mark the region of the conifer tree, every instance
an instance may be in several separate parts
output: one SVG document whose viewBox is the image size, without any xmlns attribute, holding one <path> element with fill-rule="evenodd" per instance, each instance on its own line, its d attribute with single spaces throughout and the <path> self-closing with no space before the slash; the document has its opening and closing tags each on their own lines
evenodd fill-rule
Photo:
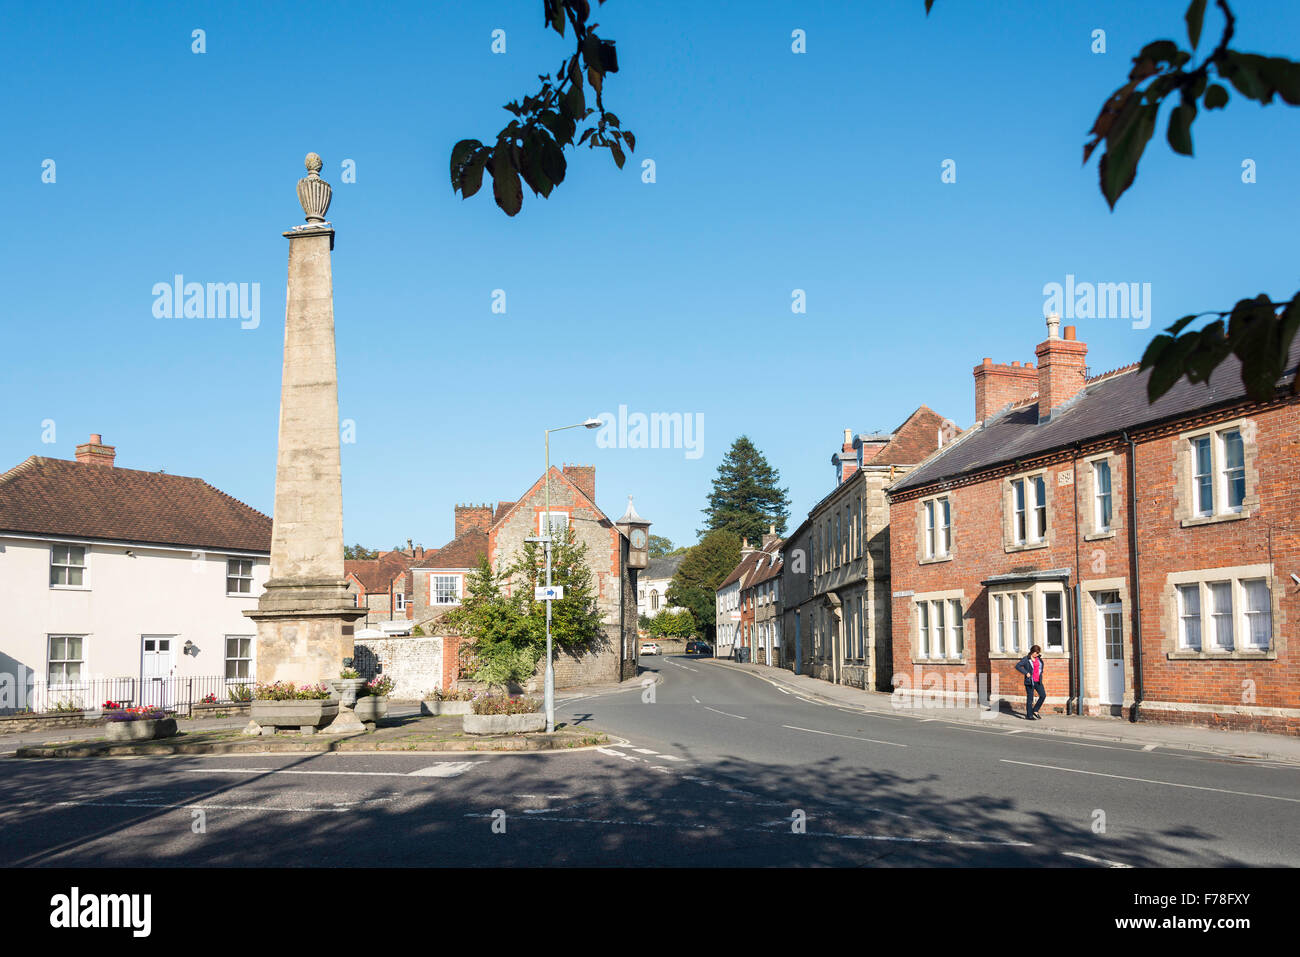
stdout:
<svg viewBox="0 0 1300 957">
<path fill-rule="evenodd" d="M 759 544 L 771 525 L 775 525 L 778 534 L 784 534 L 789 513 L 788 489 L 779 487 L 780 474 L 768 462 L 747 436 L 741 435 L 733 444 L 719 466 L 705 510 L 706 528 L 698 533 L 702 536 L 711 531 L 726 530 L 749 540 L 751 544 Z"/>
</svg>

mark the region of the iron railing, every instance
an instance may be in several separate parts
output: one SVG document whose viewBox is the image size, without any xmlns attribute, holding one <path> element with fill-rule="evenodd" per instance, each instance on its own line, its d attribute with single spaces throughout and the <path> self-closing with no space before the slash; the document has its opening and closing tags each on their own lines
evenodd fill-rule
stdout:
<svg viewBox="0 0 1300 957">
<path fill-rule="evenodd" d="M 250 694 L 255 683 L 253 678 L 227 678 L 223 676 L 182 676 L 159 678 L 118 677 L 68 680 L 58 682 L 30 681 L 18 689 L 11 707 L 0 707 L 0 713 L 32 712 L 36 714 L 100 710 L 108 701 L 127 707 L 157 707 L 180 716 L 191 716 L 194 706 L 210 699 L 217 704 L 240 704 L 239 688 L 244 687 Z"/>
</svg>

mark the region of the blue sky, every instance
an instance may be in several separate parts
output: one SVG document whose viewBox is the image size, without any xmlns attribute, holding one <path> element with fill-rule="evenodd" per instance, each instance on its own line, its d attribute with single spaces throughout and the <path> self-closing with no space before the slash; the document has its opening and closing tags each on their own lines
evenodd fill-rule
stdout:
<svg viewBox="0 0 1300 957">
<path fill-rule="evenodd" d="M 1137 360 L 1150 336 L 1180 316 L 1262 292 L 1289 298 L 1297 288 L 1294 235 L 1300 114 L 1238 98 L 1194 125 L 1195 159 L 1175 156 L 1164 142 L 1164 116 L 1132 189 L 1110 213 L 1080 155 L 1089 126 L 1143 42 L 1168 36 L 1184 45 L 1183 3 L 939 1 L 927 19 L 921 2 L 609 2 L 597 12 L 602 34 L 617 39 L 621 72 L 607 81 L 607 104 L 637 136 L 637 150 L 621 172 L 604 152 L 571 154 L 565 184 L 508 220 L 484 193 L 465 202 L 447 184 L 448 150 L 461 137 L 490 138 L 509 118 L 500 105 L 527 92 L 568 53 L 568 42 L 541 28 L 541 0 L 472 3 L 82 4 L 9 7 L 1 40 L 4 209 L 0 468 L 37 454 L 68 458 L 91 431 L 118 447 L 118 465 L 194 475 L 269 513 L 273 496 L 287 245 L 280 233 L 303 219 L 293 191 L 307 150 L 321 153 L 333 189 L 334 271 L 341 417 L 354 421 L 356 442 L 343 446 L 346 539 L 385 548 L 410 538 L 434 548 L 451 537 L 453 504 L 516 498 L 542 471 L 544 430 L 610 411 L 702 415 L 702 456 L 671 449 L 601 449 L 584 429 L 554 436 L 552 460 L 596 464 L 598 502 L 616 516 L 630 493 L 656 532 L 690 543 L 718 463 L 736 435 L 748 433 L 790 486 L 793 525 L 834 483 L 830 458 L 844 430 L 892 430 L 921 402 L 967 426 L 973 417 L 972 367 L 983 358 L 1029 360 L 1044 336 L 1042 287 L 1072 274 L 1082 281 L 1152 283 L 1151 329 L 1118 318 L 1076 321 L 1095 372 Z M 155 318 L 151 288 L 180 272 L 188 281 L 261 283 L 260 326 L 243 330 L 236 319 Z M 1237 48 L 1300 57 L 1300 9 L 1285 0 L 1237 0 Z M 1212 9 L 1201 41 L 1204 53 L 1222 28 Z M 791 313 L 792 289 L 806 290 L 807 314 Z M 1257 183 L 1240 182 L 1244 158 L 1256 161 Z M 1107 52 L 1091 53 L 1092 30 L 1105 29 Z M 493 289 L 506 291 L 506 315 L 491 312 Z M 191 53 L 193 29 L 206 30 L 206 53 Z M 807 53 L 792 53 L 792 30 L 805 30 Z M 490 52 L 496 28 L 506 30 L 506 54 Z M 944 160 L 956 161 L 956 183 L 940 182 Z M 644 158 L 655 160 L 656 183 L 641 182 Z M 41 182 L 43 160 L 55 160 L 56 182 Z M 355 184 L 339 175 L 345 159 L 356 162 Z"/>
</svg>

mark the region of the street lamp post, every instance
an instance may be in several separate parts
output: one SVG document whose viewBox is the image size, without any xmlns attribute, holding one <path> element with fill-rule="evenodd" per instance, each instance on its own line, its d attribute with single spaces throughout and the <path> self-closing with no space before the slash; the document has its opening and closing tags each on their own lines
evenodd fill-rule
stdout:
<svg viewBox="0 0 1300 957">
<path fill-rule="evenodd" d="M 548 592 L 552 583 L 552 546 L 549 488 L 550 484 L 549 437 L 551 432 L 580 427 L 591 429 L 598 428 L 602 422 L 596 418 L 590 418 L 582 422 L 569 426 L 545 430 L 545 449 L 546 465 L 544 475 L 545 504 L 544 533 L 541 537 L 544 547 L 546 584 Z M 546 662 L 544 692 L 547 733 L 554 733 L 554 674 L 553 670 L 551 625 L 552 599 L 548 596 L 546 600 Z"/>
</svg>

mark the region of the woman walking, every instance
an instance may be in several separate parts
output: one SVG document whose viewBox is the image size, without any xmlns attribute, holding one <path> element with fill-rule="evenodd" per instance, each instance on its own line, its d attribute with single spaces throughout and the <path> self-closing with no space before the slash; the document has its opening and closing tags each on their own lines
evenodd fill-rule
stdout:
<svg viewBox="0 0 1300 957">
<path fill-rule="evenodd" d="M 1023 675 L 1026 692 L 1026 720 L 1042 720 L 1038 714 L 1046 697 L 1042 679 L 1043 673 L 1043 663 L 1040 646 L 1033 645 L 1026 656 L 1017 663 L 1015 669 Z M 1036 691 L 1038 697 L 1035 705 L 1033 698 Z"/>
</svg>

